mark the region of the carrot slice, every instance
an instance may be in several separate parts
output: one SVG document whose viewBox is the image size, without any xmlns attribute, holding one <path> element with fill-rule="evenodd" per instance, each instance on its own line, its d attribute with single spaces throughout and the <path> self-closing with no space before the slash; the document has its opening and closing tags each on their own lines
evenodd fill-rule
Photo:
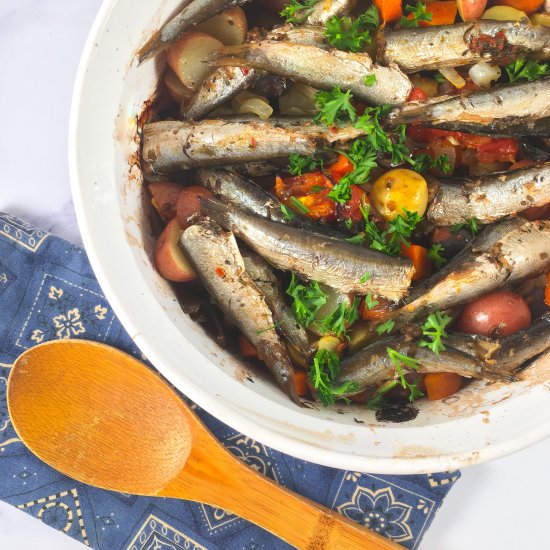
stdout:
<svg viewBox="0 0 550 550">
<path fill-rule="evenodd" d="M 460 375 L 453 373 L 427 373 L 424 378 L 424 382 L 427 395 L 429 400 L 438 400 L 443 399 L 457 392 L 462 387 L 463 379 Z"/>
<path fill-rule="evenodd" d="M 432 264 L 428 257 L 428 250 L 423 246 L 412 244 L 409 246 L 402 244 L 401 249 L 402 256 L 410 258 L 412 261 L 415 272 L 412 278 L 413 281 L 419 280 L 432 274 L 433 270 Z"/>
<path fill-rule="evenodd" d="M 402 14 L 401 0 L 374 0 L 374 3 L 378 9 L 380 14 L 381 20 L 386 23 L 398 20 L 401 18 Z"/>
<path fill-rule="evenodd" d="M 545 304 L 550 307 L 550 272 L 548 272 L 547 275 L 547 281 L 545 289 Z"/>
<path fill-rule="evenodd" d="M 428 2 L 426 5 L 426 12 L 433 14 L 430 21 L 419 20 L 419 26 L 423 27 L 453 24 L 456 18 L 457 12 L 457 3 L 453 0 L 445 0 L 441 1 Z M 412 14 L 410 14 L 408 18 L 412 18 Z"/>
<path fill-rule="evenodd" d="M 334 181 L 338 182 L 345 174 L 353 172 L 353 164 L 346 155 L 339 154 L 338 159 L 336 162 L 327 167 L 327 171 L 330 176 Z"/>
<path fill-rule="evenodd" d="M 239 335 L 239 348 L 241 353 L 243 357 L 254 358 L 259 357 L 256 349 L 243 335 Z"/>
<path fill-rule="evenodd" d="M 297 394 L 301 397 L 309 397 L 310 393 L 307 374 L 306 372 L 301 370 L 296 370 L 294 376 L 294 383 Z"/>
<path fill-rule="evenodd" d="M 524 12 L 528 14 L 534 13 L 536 11 L 541 7 L 545 0 L 498 0 L 490 3 L 493 5 L 503 5 L 510 6 Z"/>
</svg>

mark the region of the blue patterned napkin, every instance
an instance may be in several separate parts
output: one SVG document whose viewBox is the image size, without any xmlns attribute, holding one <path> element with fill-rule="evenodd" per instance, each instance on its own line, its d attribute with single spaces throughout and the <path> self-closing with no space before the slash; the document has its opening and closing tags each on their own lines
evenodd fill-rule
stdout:
<svg viewBox="0 0 550 550">
<path fill-rule="evenodd" d="M 63 476 L 40 461 L 26 449 L 11 426 L 6 403 L 6 385 L 10 367 L 20 353 L 32 346 L 51 339 L 82 338 L 104 342 L 144 359 L 118 321 L 96 281 L 84 250 L 8 215 L 0 214 L 0 498 L 91 547 L 106 550 L 172 549 L 279 550 L 291 547 L 263 530 L 221 509 L 197 503 L 171 499 L 139 497 L 96 489 Z M 334 469 L 303 461 L 274 450 L 237 432 L 193 405 L 197 414 L 229 450 L 250 465 L 284 486 L 327 506 L 409 548 L 416 548 L 447 493 L 459 476 L 459 472 L 410 476 L 372 475 Z"/>
</svg>

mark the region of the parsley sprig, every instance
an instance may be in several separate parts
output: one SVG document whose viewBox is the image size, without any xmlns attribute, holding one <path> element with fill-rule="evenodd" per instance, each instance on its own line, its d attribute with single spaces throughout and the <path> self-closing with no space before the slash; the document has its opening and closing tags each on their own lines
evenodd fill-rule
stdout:
<svg viewBox="0 0 550 550">
<path fill-rule="evenodd" d="M 389 404 L 384 400 L 384 395 L 400 383 L 398 380 L 392 379 L 394 380 L 389 380 L 377 389 L 372 397 L 366 404 L 367 408 L 371 410 L 377 410 Z"/>
<path fill-rule="evenodd" d="M 520 80 L 524 80 L 533 81 L 541 78 L 549 73 L 550 71 L 548 63 L 540 63 L 534 60 L 529 60 L 524 57 L 518 57 L 517 59 L 505 67 L 510 83 L 514 83 Z"/>
<path fill-rule="evenodd" d="M 432 21 L 432 13 L 426 12 L 426 4 L 421 2 L 417 2 L 415 6 L 407 5 L 405 9 L 409 14 L 413 14 L 411 19 L 405 16 L 402 16 L 398 23 L 404 28 L 411 28 L 419 26 L 419 21 Z"/>
<path fill-rule="evenodd" d="M 310 172 L 323 165 L 322 159 L 317 159 L 311 156 L 305 157 L 300 156 L 298 153 L 290 153 L 289 160 L 289 172 L 293 175 L 300 175 L 304 172 Z"/>
<path fill-rule="evenodd" d="M 434 354 L 439 355 L 440 352 L 446 349 L 441 339 L 448 337 L 445 328 L 452 322 L 452 318 L 446 314 L 437 311 L 434 313 L 429 315 L 422 327 L 421 326 L 423 334 L 427 339 L 423 339 L 418 342 L 419 347 L 428 347 Z"/>
<path fill-rule="evenodd" d="M 278 14 L 282 17 L 285 18 L 287 23 L 292 23 L 299 24 L 304 22 L 313 10 L 313 6 L 320 0 L 305 0 L 301 4 L 299 0 L 290 0 L 287 6 Z"/>
<path fill-rule="evenodd" d="M 427 254 L 428 259 L 432 261 L 437 269 L 440 269 L 446 262 L 447 264 L 447 259 L 442 256 L 442 252 L 444 249 L 441 244 L 434 244 L 429 250 Z"/>
<path fill-rule="evenodd" d="M 412 384 L 407 381 L 403 369 L 403 364 L 413 370 L 418 370 L 419 366 L 419 362 L 415 359 L 401 353 L 389 347 L 386 350 L 395 367 L 402 387 L 409 390 L 409 400 L 412 402 L 417 398 L 422 396 L 423 394 L 415 383 Z"/>
<path fill-rule="evenodd" d="M 297 282 L 295 275 L 292 273 L 290 283 L 286 293 L 293 298 L 292 309 L 296 318 L 301 325 L 307 327 L 313 323 L 319 310 L 327 301 L 327 296 L 320 288 L 318 282 L 314 281 L 307 285 Z"/>
<path fill-rule="evenodd" d="M 340 362 L 337 354 L 326 349 L 320 349 L 316 353 L 309 371 L 309 376 L 313 386 L 317 392 L 321 401 L 325 406 L 334 404 L 337 399 L 342 399 L 348 402 L 350 401 L 344 395 L 357 391 L 358 387 L 357 383 L 353 381 L 347 381 L 338 386 L 333 385 L 340 371 Z"/>
<path fill-rule="evenodd" d="M 330 91 L 320 91 L 315 94 L 315 103 L 319 108 L 319 112 L 314 118 L 315 121 L 321 122 L 326 125 L 330 126 L 336 123 L 340 123 L 350 121 L 355 121 L 357 117 L 356 108 L 351 104 L 352 95 L 350 91 L 343 92 L 337 85 Z"/>
<path fill-rule="evenodd" d="M 334 16 L 329 19 L 326 24 L 325 36 L 330 45 L 340 50 L 353 52 L 357 52 L 361 51 L 364 45 L 371 43 L 371 31 L 378 29 L 380 23 L 378 10 L 375 6 L 371 6 L 367 11 L 353 20 L 351 17 L 342 17 Z"/>
<path fill-rule="evenodd" d="M 338 337 L 343 335 L 347 336 L 347 329 L 358 320 L 359 316 L 358 307 L 361 300 L 356 296 L 350 306 L 342 302 L 333 312 L 323 319 L 322 319 L 320 324 L 325 331 L 333 333 Z"/>
<path fill-rule="evenodd" d="M 466 222 L 454 224 L 451 228 L 452 233 L 458 233 L 461 229 L 466 228 L 470 230 L 471 234 L 475 237 L 479 231 L 478 221 L 475 217 L 466 221 Z"/>
</svg>

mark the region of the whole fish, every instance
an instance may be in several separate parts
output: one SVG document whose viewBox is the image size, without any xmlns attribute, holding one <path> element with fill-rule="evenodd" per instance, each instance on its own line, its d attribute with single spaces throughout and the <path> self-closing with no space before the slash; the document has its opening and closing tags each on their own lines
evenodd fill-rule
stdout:
<svg viewBox="0 0 550 550">
<path fill-rule="evenodd" d="M 405 305 L 400 309 L 391 313 L 390 317 L 395 320 L 394 330 L 415 319 L 422 318 L 437 310 L 442 310 L 465 303 L 500 287 L 506 282 L 510 283 L 518 281 L 541 272 L 550 265 L 550 222 L 531 222 L 520 219 L 508 219 L 488 227 L 460 253 L 437 273 L 413 289 L 405 300 Z"/>
<path fill-rule="evenodd" d="M 525 168 L 506 172 L 486 175 L 475 178 L 453 179 L 429 179 L 430 188 L 434 196 L 426 214 L 428 219 L 436 225 L 452 225 L 465 222 L 474 217 L 481 223 L 486 224 L 520 212 L 532 206 L 539 206 L 550 202 L 550 161 Z"/>
<path fill-rule="evenodd" d="M 294 272 L 304 279 L 318 281 L 346 293 L 351 293 L 363 295 L 369 293 L 378 294 L 395 301 L 403 297 L 409 288 L 414 269 L 408 259 L 393 257 L 334 238 L 304 231 L 300 229 L 266 220 L 235 209 L 228 210 L 220 202 L 213 200 L 201 200 L 201 211 L 226 229 L 232 231 L 252 249 L 277 268 Z"/>
<path fill-rule="evenodd" d="M 276 119 L 263 121 L 253 117 L 248 118 L 207 120 L 196 122 L 162 121 L 146 124 L 143 129 L 142 146 L 142 169 L 145 177 L 149 180 L 176 177 L 185 171 L 193 168 L 236 164 L 282 158 L 287 158 L 291 152 L 306 156 L 314 154 L 318 148 L 360 135 L 365 133 L 350 126 L 334 128 L 318 125 L 311 121 L 302 125 L 292 119 L 286 122 L 280 122 Z"/>
<path fill-rule="evenodd" d="M 472 64 L 482 61 L 487 61 L 502 65 L 508 64 L 520 55 L 536 53 L 538 59 L 546 59 L 550 57 L 550 29 L 542 26 L 534 27 L 527 23 L 484 20 L 460 23 L 461 24 L 415 28 L 406 28 L 378 33 L 377 62 L 383 64 L 395 63 L 406 73 Z"/>
<path fill-rule="evenodd" d="M 186 119 L 200 120 L 205 116 L 240 92 L 253 86 L 258 80 L 262 72 L 249 67 L 225 66 L 218 68 L 205 79 L 195 94 L 187 101 L 182 102 L 181 109 L 182 116 Z M 293 27 L 289 25 L 277 27 L 268 33 L 256 31 L 249 32 L 249 42 L 262 40 L 277 41 L 284 40 L 297 43 L 322 46 L 325 42 L 324 31 L 322 27 Z"/>
<path fill-rule="evenodd" d="M 414 340 L 408 340 L 401 336 L 393 336 L 378 340 L 357 353 L 343 359 L 340 366 L 340 371 L 335 383 L 336 387 L 348 381 L 356 382 L 357 387 L 352 394 L 360 393 L 366 389 L 377 387 L 388 381 L 397 377 L 397 368 L 386 350 L 390 348 L 419 362 L 417 373 L 452 372 L 466 377 L 482 379 L 490 381 L 513 381 L 513 377 L 506 373 L 501 372 L 469 355 L 454 349 L 448 348 L 437 355 L 430 350 L 418 346 Z M 406 366 L 400 365 L 404 371 L 412 370 Z"/>
<path fill-rule="evenodd" d="M 540 80 L 500 86 L 489 90 L 481 90 L 458 96 L 445 96 L 425 101 L 421 103 L 412 101 L 399 109 L 393 110 L 388 116 L 388 120 L 393 126 L 415 122 L 427 126 L 451 130 L 485 134 L 532 136 L 550 136 L 550 78 L 545 78 Z"/>
<path fill-rule="evenodd" d="M 242 252 L 245 267 L 247 272 L 263 294 L 266 302 L 272 311 L 275 322 L 275 327 L 298 352 L 305 360 L 310 354 L 309 338 L 306 331 L 296 320 L 291 310 L 285 303 L 284 293 L 281 288 L 279 280 L 273 269 L 265 260 L 255 253 L 250 250 L 246 250 Z"/>
<path fill-rule="evenodd" d="M 306 21 L 307 24 L 312 25 L 324 25 L 332 17 L 337 16 L 339 17 L 347 15 L 352 11 L 356 4 L 356 0 L 318 0 L 314 5 L 308 15 Z"/>
<path fill-rule="evenodd" d="M 157 31 L 138 52 L 138 58 L 140 63 L 154 56 L 158 53 L 165 50 L 185 32 L 191 29 L 199 23 L 225 10 L 244 4 L 248 0 L 190 0 L 192 1 L 188 4 Z"/>
<path fill-rule="evenodd" d="M 253 346 L 257 349 L 259 358 L 266 363 L 278 384 L 295 402 L 299 403 L 294 384 L 294 371 L 286 350 L 276 331 L 271 329 L 275 323 L 272 313 L 266 302 L 262 293 L 246 271 L 242 256 L 232 233 L 223 231 L 220 227 L 209 221 L 204 221 L 186 228 L 180 239 L 180 245 L 192 263 L 199 277 L 210 294 L 222 310 L 238 327 Z"/>
<path fill-rule="evenodd" d="M 379 105 L 383 104 L 400 105 L 406 101 L 412 89 L 412 85 L 408 78 L 394 65 L 387 67 L 375 65 L 367 53 L 351 53 L 333 49 L 329 50 L 315 45 L 297 44 L 293 42 L 272 42 L 264 42 L 225 47 L 213 53 L 211 58 L 214 65 L 227 65 L 248 66 L 284 76 L 296 81 L 303 82 L 315 88 L 326 90 L 330 90 L 337 86 L 344 90 L 350 90 L 356 98 L 371 104 Z M 364 78 L 368 76 L 375 76 L 376 80 L 372 86 L 367 85 Z"/>
</svg>

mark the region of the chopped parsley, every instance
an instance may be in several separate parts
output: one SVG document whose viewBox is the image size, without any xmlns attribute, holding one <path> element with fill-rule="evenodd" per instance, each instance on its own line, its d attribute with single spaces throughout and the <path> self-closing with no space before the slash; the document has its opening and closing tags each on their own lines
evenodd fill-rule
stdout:
<svg viewBox="0 0 550 550">
<path fill-rule="evenodd" d="M 371 410 L 377 410 L 389 404 L 385 401 L 383 396 L 394 387 L 399 384 L 399 381 L 394 379 L 395 380 L 389 380 L 379 387 L 374 394 L 370 400 L 366 404 L 367 408 Z"/>
<path fill-rule="evenodd" d="M 375 74 L 369 74 L 371 75 L 367 75 L 364 77 L 364 81 L 365 85 L 369 86 L 369 87 L 374 85 L 377 82 Z"/>
<path fill-rule="evenodd" d="M 279 324 L 280 323 L 274 323 L 274 324 L 263 329 L 260 329 L 256 330 L 256 335 L 259 335 L 265 332 L 276 329 Z"/>
<path fill-rule="evenodd" d="M 310 212 L 309 208 L 305 205 L 297 198 L 294 196 L 290 196 L 290 202 L 291 200 L 293 206 L 300 212 L 304 214 L 306 214 Z"/>
<path fill-rule="evenodd" d="M 307 328 L 315 319 L 318 312 L 327 301 L 327 296 L 320 288 L 318 282 L 312 281 L 308 286 L 297 282 L 295 275 L 292 273 L 290 284 L 286 291 L 287 294 L 293 298 L 292 310 L 299 323 Z"/>
<path fill-rule="evenodd" d="M 432 261 L 437 269 L 440 269 L 446 262 L 447 264 L 447 259 L 442 256 L 441 252 L 445 250 L 441 244 L 434 244 L 429 250 L 427 254 L 428 259 Z"/>
<path fill-rule="evenodd" d="M 337 399 L 342 399 L 349 402 L 345 395 L 359 390 L 356 382 L 349 380 L 336 387 L 334 383 L 340 371 L 340 362 L 337 354 L 326 349 L 320 349 L 316 353 L 312 364 L 309 371 L 309 377 L 322 403 L 326 406 L 334 404 Z"/>
<path fill-rule="evenodd" d="M 390 319 L 377 327 L 376 328 L 376 332 L 380 335 L 385 334 L 383 333 L 391 334 L 392 331 L 395 325 L 395 321 L 394 321 Z"/>
<path fill-rule="evenodd" d="M 364 300 L 365 306 L 370 310 L 379 305 L 379 301 L 375 299 L 374 300 L 372 296 L 369 292 L 365 297 Z"/>
<path fill-rule="evenodd" d="M 295 215 L 294 214 L 286 205 L 282 204 L 281 203 L 280 208 L 284 218 L 289 221 L 293 219 Z"/>
<path fill-rule="evenodd" d="M 378 29 L 380 23 L 378 10 L 375 6 L 371 6 L 366 12 L 360 15 L 354 20 L 350 17 L 344 17 L 332 16 L 326 23 L 325 37 L 331 46 L 340 50 L 353 52 L 357 52 L 361 51 L 364 45 L 371 43 L 370 31 Z"/>
<path fill-rule="evenodd" d="M 351 104 L 352 95 L 350 91 L 342 92 L 338 86 L 329 91 L 320 91 L 315 94 L 315 102 L 319 109 L 319 113 L 314 118 L 315 121 L 321 122 L 328 126 L 338 123 L 350 121 L 355 121 L 357 117 L 357 113 L 355 107 Z"/>
<path fill-rule="evenodd" d="M 428 348 L 437 355 L 446 349 L 441 339 L 448 337 L 445 329 L 452 321 L 451 317 L 438 311 L 434 313 L 429 315 L 422 327 L 423 336 L 427 337 L 427 340 L 423 339 L 418 342 L 419 346 Z"/>
<path fill-rule="evenodd" d="M 305 21 L 312 11 L 314 5 L 320 0 L 304 0 L 302 4 L 297 0 L 290 0 L 287 6 L 278 14 L 285 19 L 287 23 L 294 23 L 299 24 Z"/>
<path fill-rule="evenodd" d="M 407 5 L 404 10 L 413 15 L 411 19 L 403 15 L 399 21 L 400 26 L 404 28 L 411 28 L 419 26 L 419 21 L 432 21 L 432 13 L 426 12 L 426 4 L 421 2 L 417 2 L 415 6 Z"/>
<path fill-rule="evenodd" d="M 358 308 L 360 302 L 359 298 L 355 297 L 351 306 L 349 306 L 344 303 L 340 303 L 338 307 L 330 314 L 321 321 L 321 325 L 325 331 L 333 333 L 337 336 L 347 335 L 347 328 L 357 321 L 359 317 Z"/>
<path fill-rule="evenodd" d="M 518 57 L 517 59 L 505 67 L 510 83 L 514 83 L 520 80 L 524 80 L 533 81 L 539 79 L 548 74 L 550 70 L 548 63 L 540 63 L 534 60 L 528 60 L 524 57 Z"/>
<path fill-rule="evenodd" d="M 451 231 L 455 234 L 465 227 L 469 229 L 473 237 L 475 237 L 479 231 L 478 221 L 475 217 L 470 219 L 466 222 L 456 224 L 451 227 Z"/>
<path fill-rule="evenodd" d="M 371 274 L 368 272 L 367 272 L 360 278 L 359 283 L 361 283 L 362 284 L 367 282 L 371 278 Z"/>
<path fill-rule="evenodd" d="M 316 169 L 317 167 L 322 166 L 322 161 L 310 156 L 308 157 L 303 157 L 296 153 L 290 153 L 289 160 L 289 172 L 293 175 L 302 175 L 303 172 L 310 172 Z"/>
<path fill-rule="evenodd" d="M 402 387 L 409 390 L 409 400 L 412 402 L 417 398 L 422 396 L 423 394 L 415 383 L 411 384 L 406 380 L 402 365 L 409 367 L 413 370 L 418 370 L 419 366 L 419 362 L 415 359 L 401 353 L 389 347 L 386 350 L 395 367 Z"/>
</svg>

